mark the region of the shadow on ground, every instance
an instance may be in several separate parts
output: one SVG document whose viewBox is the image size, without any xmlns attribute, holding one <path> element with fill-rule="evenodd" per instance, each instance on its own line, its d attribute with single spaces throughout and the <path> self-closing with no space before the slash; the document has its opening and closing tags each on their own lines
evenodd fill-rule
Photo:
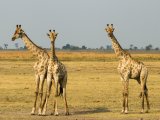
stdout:
<svg viewBox="0 0 160 120">
<path fill-rule="evenodd" d="M 84 110 L 75 110 L 73 113 L 74 115 L 79 114 L 88 114 L 99 113 L 108 112 L 112 112 L 110 110 L 106 108 L 101 107 L 99 108 L 90 109 Z"/>
</svg>

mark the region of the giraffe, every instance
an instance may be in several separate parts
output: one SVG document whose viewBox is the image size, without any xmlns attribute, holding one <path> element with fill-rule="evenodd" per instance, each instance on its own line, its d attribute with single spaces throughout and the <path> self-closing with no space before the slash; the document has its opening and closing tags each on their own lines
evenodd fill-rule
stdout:
<svg viewBox="0 0 160 120">
<path fill-rule="evenodd" d="M 67 71 L 64 65 L 64 64 L 61 63 L 56 56 L 55 51 L 55 41 L 58 34 L 58 33 L 55 32 L 55 30 L 53 30 L 53 33 L 50 29 L 49 31 L 49 35 L 47 32 L 47 36 L 50 38 L 51 42 L 51 54 L 50 59 L 48 64 L 47 81 L 47 87 L 46 96 L 44 100 L 43 106 L 44 106 L 43 110 L 42 115 L 46 115 L 47 105 L 48 101 L 51 91 L 52 82 L 54 82 L 55 90 L 54 89 L 55 94 L 54 107 L 53 113 L 56 117 L 58 115 L 57 106 L 57 97 L 62 95 L 64 100 L 65 108 L 65 115 L 69 115 L 69 111 L 67 103 L 66 94 L 67 75 Z M 52 81 L 53 80 L 55 81 Z"/>
<path fill-rule="evenodd" d="M 148 112 L 148 111 L 150 108 L 148 97 L 147 80 L 148 75 L 148 71 L 146 67 L 143 63 L 133 59 L 130 54 L 121 47 L 113 33 L 114 31 L 113 24 L 109 25 L 108 23 L 106 28 L 107 29 L 105 29 L 108 34 L 108 35 L 112 42 L 112 46 L 116 55 L 119 59 L 118 71 L 120 74 L 123 86 L 123 90 L 122 94 L 123 96 L 122 109 L 122 113 L 128 114 L 128 103 L 129 89 L 128 91 L 129 83 L 129 79 L 133 79 L 137 80 L 137 81 L 141 86 L 141 91 L 140 96 L 142 99 L 141 103 L 142 107 L 141 113 L 144 113 L 144 97 L 146 98 L 147 108 L 146 112 Z"/>
<path fill-rule="evenodd" d="M 40 102 L 39 106 L 38 115 L 41 115 L 42 113 L 42 104 L 43 88 L 44 82 L 47 76 L 47 68 L 49 56 L 46 50 L 45 50 L 33 43 L 24 31 L 22 30 L 21 25 L 17 25 L 16 28 L 15 32 L 12 38 L 12 41 L 14 41 L 19 38 L 21 38 L 24 42 L 26 46 L 28 49 L 29 50 L 36 56 L 37 56 L 38 60 L 34 65 L 35 77 L 36 88 L 35 89 L 35 99 L 33 107 L 31 113 L 31 115 L 35 115 L 37 99 L 38 97 L 38 93 L 40 97 Z"/>
</svg>

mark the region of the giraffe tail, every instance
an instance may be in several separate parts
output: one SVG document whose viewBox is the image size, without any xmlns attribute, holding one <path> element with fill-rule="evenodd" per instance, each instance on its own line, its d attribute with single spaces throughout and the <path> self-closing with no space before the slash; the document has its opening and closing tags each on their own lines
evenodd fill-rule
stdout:
<svg viewBox="0 0 160 120">
<path fill-rule="evenodd" d="M 63 89 L 61 85 L 60 84 L 59 91 L 59 96 L 63 96 Z"/>
<path fill-rule="evenodd" d="M 63 96 L 63 88 L 61 84 L 60 83 L 58 88 L 56 88 L 55 98 L 56 97 Z"/>
</svg>

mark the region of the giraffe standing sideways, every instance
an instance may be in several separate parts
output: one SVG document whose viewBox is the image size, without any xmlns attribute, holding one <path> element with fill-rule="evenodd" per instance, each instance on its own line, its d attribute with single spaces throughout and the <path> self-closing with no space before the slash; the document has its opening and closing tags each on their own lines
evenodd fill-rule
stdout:
<svg viewBox="0 0 160 120">
<path fill-rule="evenodd" d="M 63 96 L 65 107 L 65 115 L 69 115 L 69 111 L 66 98 L 66 92 L 67 76 L 67 71 L 64 65 L 60 62 L 56 56 L 55 51 L 55 41 L 58 34 L 58 33 L 54 32 L 56 31 L 54 29 L 53 32 L 50 30 L 49 29 L 49 34 L 47 34 L 51 41 L 51 54 L 48 66 L 47 79 L 47 87 L 46 96 L 44 100 L 43 106 L 44 106 L 43 110 L 42 115 L 46 115 L 47 105 L 48 100 L 50 95 L 51 90 L 52 82 L 54 82 L 55 90 L 54 89 L 55 94 L 54 107 L 53 114 L 57 116 L 58 115 L 57 106 L 57 97 L 61 95 Z"/>
<path fill-rule="evenodd" d="M 128 113 L 128 97 L 129 93 L 128 89 L 129 85 L 129 79 L 133 79 L 137 80 L 137 81 L 141 86 L 141 91 L 140 96 L 142 99 L 142 109 L 141 111 L 143 114 L 144 110 L 144 96 L 146 99 L 147 107 L 147 111 L 146 111 L 147 113 L 150 108 L 148 97 L 148 93 L 147 84 L 146 86 L 147 81 L 148 71 L 145 65 L 141 62 L 134 60 L 129 53 L 122 49 L 122 48 L 115 37 L 113 33 L 114 31 L 113 24 L 109 25 L 108 23 L 106 28 L 107 29 L 105 29 L 108 34 L 108 35 L 112 42 L 112 46 L 114 50 L 116 55 L 119 59 L 118 72 L 120 73 L 122 82 L 123 84 L 123 94 L 122 92 L 123 98 L 123 106 L 122 113 Z"/>
<path fill-rule="evenodd" d="M 36 104 L 38 95 L 39 93 L 40 98 L 40 102 L 39 106 L 38 115 L 41 115 L 42 113 L 42 104 L 43 88 L 44 82 L 47 75 L 47 68 L 49 57 L 49 56 L 46 50 L 43 49 L 39 47 L 30 40 L 30 39 L 23 30 L 22 31 L 21 25 L 17 25 L 16 28 L 15 32 L 12 38 L 12 42 L 13 41 L 16 39 L 21 38 L 24 42 L 26 46 L 33 54 L 37 56 L 38 60 L 35 64 L 34 66 L 35 76 L 36 89 L 35 90 L 35 98 L 34 105 L 32 109 L 31 114 L 34 115 L 36 110 Z"/>
</svg>

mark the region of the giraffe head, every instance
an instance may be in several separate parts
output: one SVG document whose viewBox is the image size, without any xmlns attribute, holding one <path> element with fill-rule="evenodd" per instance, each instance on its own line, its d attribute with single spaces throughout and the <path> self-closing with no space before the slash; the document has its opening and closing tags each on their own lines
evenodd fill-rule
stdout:
<svg viewBox="0 0 160 120">
<path fill-rule="evenodd" d="M 50 29 L 48 34 L 47 32 L 47 36 L 50 38 L 51 42 L 55 42 L 56 38 L 58 34 L 58 33 L 55 32 L 55 30 L 51 31 Z"/>
<path fill-rule="evenodd" d="M 16 29 L 14 34 L 12 38 L 12 41 L 16 40 L 14 39 L 22 38 L 24 34 L 24 32 L 21 28 L 21 25 L 16 25 Z"/>
<path fill-rule="evenodd" d="M 108 34 L 108 35 L 110 38 L 113 34 L 115 28 L 113 28 L 113 24 L 109 24 L 111 25 L 107 24 L 107 27 L 105 29 Z"/>
</svg>

